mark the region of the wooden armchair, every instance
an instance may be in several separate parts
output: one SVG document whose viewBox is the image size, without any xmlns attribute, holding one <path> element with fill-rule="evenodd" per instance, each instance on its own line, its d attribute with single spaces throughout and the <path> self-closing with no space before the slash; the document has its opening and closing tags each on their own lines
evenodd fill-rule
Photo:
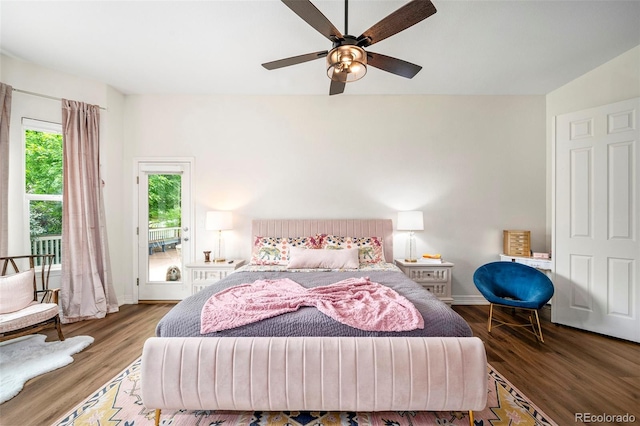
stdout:
<svg viewBox="0 0 640 426">
<path fill-rule="evenodd" d="M 35 333 L 52 326 L 57 330 L 58 338 L 64 341 L 59 314 L 58 301 L 59 289 L 49 289 L 48 284 L 53 255 L 26 255 L 22 256 L 0 257 L 0 342 L 17 337 Z M 10 265 L 13 271 L 7 276 L 7 270 Z M 28 269 L 25 265 L 21 271 L 18 265 L 28 264 Z"/>
</svg>

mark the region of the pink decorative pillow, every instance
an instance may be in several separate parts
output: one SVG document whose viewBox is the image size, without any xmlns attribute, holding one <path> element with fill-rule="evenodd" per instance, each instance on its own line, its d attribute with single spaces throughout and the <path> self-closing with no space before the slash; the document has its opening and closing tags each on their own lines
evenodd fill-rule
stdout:
<svg viewBox="0 0 640 426">
<path fill-rule="evenodd" d="M 384 257 L 382 239 L 377 237 L 342 237 L 331 235 L 322 235 L 322 248 L 327 249 L 343 249 L 358 248 L 359 252 L 359 263 L 375 263 L 384 262 Z"/>
<path fill-rule="evenodd" d="M 30 270 L 12 275 L 0 277 L 0 314 L 14 312 L 24 308 L 34 301 L 34 290 L 33 286 L 34 270 Z"/>
<path fill-rule="evenodd" d="M 295 247 L 291 249 L 289 262 L 287 266 L 288 269 L 306 269 L 315 268 L 338 269 L 358 269 L 359 265 L 358 252 L 358 248 L 346 249 L 307 249 Z"/>
<path fill-rule="evenodd" d="M 292 247 L 300 247 L 312 249 L 320 248 L 320 240 L 318 236 L 300 237 L 270 237 L 256 236 L 254 240 L 251 259 L 250 263 L 254 265 L 287 265 L 289 261 L 289 254 Z"/>
</svg>

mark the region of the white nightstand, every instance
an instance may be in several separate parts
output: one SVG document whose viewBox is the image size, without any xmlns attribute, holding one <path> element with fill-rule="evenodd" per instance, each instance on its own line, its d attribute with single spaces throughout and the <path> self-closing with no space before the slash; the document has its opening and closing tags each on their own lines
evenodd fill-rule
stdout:
<svg viewBox="0 0 640 426">
<path fill-rule="evenodd" d="M 245 264 L 245 260 L 239 259 L 233 259 L 231 264 L 229 261 L 221 262 L 210 262 L 198 261 L 185 266 L 188 272 L 188 275 L 192 289 L 192 295 L 200 291 L 204 288 L 220 280 L 238 268 Z"/>
<path fill-rule="evenodd" d="M 405 275 L 431 292 L 444 302 L 451 306 L 453 300 L 451 293 L 451 283 L 452 271 L 454 264 L 449 262 L 435 263 L 429 263 L 418 260 L 417 262 L 407 262 L 401 259 L 395 259 L 395 263 L 402 271 Z"/>
</svg>

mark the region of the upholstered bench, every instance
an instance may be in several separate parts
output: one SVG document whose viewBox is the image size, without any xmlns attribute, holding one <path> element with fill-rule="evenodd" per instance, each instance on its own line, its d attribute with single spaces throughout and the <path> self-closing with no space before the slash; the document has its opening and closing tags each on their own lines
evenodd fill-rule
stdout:
<svg viewBox="0 0 640 426">
<path fill-rule="evenodd" d="M 487 369 L 485 348 L 481 340 L 474 337 L 262 337 L 194 337 L 188 338 L 164 337 L 148 339 L 144 345 L 141 367 L 141 395 L 145 407 L 156 410 L 156 426 L 160 422 L 161 409 L 264 411 L 451 411 L 468 411 L 473 426 L 473 411 L 485 409 L 487 397 Z"/>
</svg>

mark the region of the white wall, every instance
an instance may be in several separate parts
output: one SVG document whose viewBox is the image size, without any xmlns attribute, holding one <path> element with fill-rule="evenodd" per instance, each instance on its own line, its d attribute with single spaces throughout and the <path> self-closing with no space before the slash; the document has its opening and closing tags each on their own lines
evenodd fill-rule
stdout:
<svg viewBox="0 0 640 426">
<path fill-rule="evenodd" d="M 103 170 L 105 178 L 105 197 L 114 282 L 120 302 L 131 300 L 135 273 L 131 241 L 133 228 L 133 162 L 135 157 L 165 156 L 196 157 L 195 183 L 196 255 L 212 246 L 214 234 L 204 230 L 204 211 L 211 209 L 228 209 L 234 212 L 235 224 L 227 239 L 228 256 L 249 257 L 249 226 L 251 218 L 294 217 L 387 217 L 395 220 L 397 210 L 420 209 L 425 213 L 425 230 L 418 234 L 418 252 L 438 252 L 456 264 L 452 290 L 458 301 L 473 301 L 477 293 L 470 278 L 478 265 L 495 259 L 501 248 L 501 229 L 531 229 L 534 251 L 549 251 L 551 228 L 551 124 L 555 115 L 640 96 L 640 45 L 545 96 L 336 96 L 261 97 L 241 96 L 125 96 L 104 84 L 60 73 L 0 55 L 0 80 L 17 88 L 107 106 L 109 111 L 103 113 Z M 60 122 L 60 103 L 15 92 L 13 100 L 10 206 L 21 206 L 21 154 L 20 117 Z M 26 217 L 12 209 L 9 229 L 24 229 Z M 11 252 L 28 250 L 27 240 L 10 239 Z M 403 256 L 404 235 L 397 235 L 395 256 Z"/>
<path fill-rule="evenodd" d="M 417 234 L 419 252 L 438 252 L 456 264 L 453 276 L 453 293 L 459 302 L 480 300 L 471 278 L 476 266 L 496 259 L 502 248 L 502 229 L 531 229 L 534 251 L 549 250 L 545 240 L 545 98 L 541 96 L 179 96 L 124 96 L 106 85 L 63 74 L 2 56 L 0 80 L 17 88 L 98 104 L 109 108 L 103 115 L 103 163 L 106 209 L 114 282 L 120 303 L 132 301 L 135 266 L 132 240 L 136 223 L 133 216 L 134 162 L 135 157 L 174 156 L 195 158 L 194 199 L 197 258 L 213 245 L 214 233 L 204 230 L 204 215 L 208 209 L 228 209 L 234 211 L 234 230 L 227 236 L 227 256 L 249 258 L 251 218 L 314 218 L 385 217 L 395 220 L 398 210 L 421 209 L 425 216 L 425 230 Z M 60 121 L 59 102 L 15 93 L 12 118 L 12 148 L 19 143 L 19 117 Z M 10 206 L 22 203 L 20 184 L 12 184 Z M 404 255 L 404 234 L 395 237 L 396 258 Z M 11 215 L 11 228 L 24 226 L 24 217 Z M 12 149 L 11 163 L 21 162 L 21 150 Z M 13 243 L 15 249 L 26 249 L 25 242 Z M 21 178 L 12 173 L 12 182 Z"/>
<path fill-rule="evenodd" d="M 120 169 L 122 162 L 122 112 L 124 96 L 104 84 L 53 71 L 16 59 L 0 54 L 0 81 L 22 90 L 44 94 L 49 96 L 76 100 L 108 107 L 108 111 L 101 111 L 101 162 L 105 179 L 105 203 L 111 204 L 120 197 L 123 179 Z M 24 254 L 30 252 L 28 234 L 28 216 L 23 214 L 24 156 L 21 121 L 23 117 L 57 123 L 61 123 L 61 103 L 55 100 L 14 92 L 12 102 L 10 139 L 9 238 L 9 254 Z M 117 264 L 123 262 L 118 249 L 113 247 L 122 236 L 122 215 L 112 208 L 107 214 L 107 224 L 111 246 L 111 262 Z M 131 275 L 122 273 L 118 268 L 113 268 L 113 279 L 119 301 L 124 301 L 124 289 L 130 287 Z M 51 286 L 59 287 L 59 270 L 52 273 Z"/>
<path fill-rule="evenodd" d="M 533 250 L 548 250 L 545 241 L 545 103 L 544 96 L 344 96 L 128 96 L 125 103 L 125 162 L 132 170 L 135 157 L 161 156 L 195 156 L 196 257 L 201 258 L 203 250 L 212 248 L 214 234 L 204 230 L 204 214 L 209 209 L 233 210 L 235 226 L 227 238 L 227 257 L 249 258 L 251 218 L 329 218 L 384 217 L 395 219 L 397 210 L 424 210 L 425 231 L 417 233 L 419 252 L 437 252 L 456 264 L 453 276 L 453 294 L 462 302 L 478 294 L 472 282 L 473 271 L 483 263 L 497 259 L 502 249 L 502 229 L 531 229 Z M 132 221 L 132 187 L 125 190 L 124 221 Z M 395 237 L 395 257 L 404 256 L 403 235 Z M 124 227 L 134 229 L 133 221 Z"/>
</svg>

